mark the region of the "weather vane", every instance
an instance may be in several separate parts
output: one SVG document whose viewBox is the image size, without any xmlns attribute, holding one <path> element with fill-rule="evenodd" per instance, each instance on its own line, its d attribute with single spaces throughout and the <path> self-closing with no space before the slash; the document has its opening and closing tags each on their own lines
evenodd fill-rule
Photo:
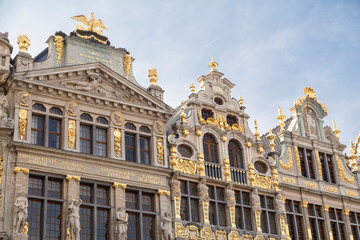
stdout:
<svg viewBox="0 0 360 240">
<path fill-rule="evenodd" d="M 107 29 L 100 19 L 98 19 L 96 20 L 93 15 L 94 13 L 92 12 L 89 19 L 84 15 L 80 15 L 71 17 L 73 19 L 82 23 L 84 24 L 77 23 L 79 24 L 76 25 L 76 29 L 82 30 L 95 32 L 101 35 L 103 30 L 99 29 L 97 29 L 98 27 L 103 29 Z"/>
</svg>

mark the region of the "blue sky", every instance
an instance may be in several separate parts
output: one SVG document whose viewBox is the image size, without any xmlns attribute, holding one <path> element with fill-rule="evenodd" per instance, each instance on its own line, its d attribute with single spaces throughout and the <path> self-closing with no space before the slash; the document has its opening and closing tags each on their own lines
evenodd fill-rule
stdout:
<svg viewBox="0 0 360 240">
<path fill-rule="evenodd" d="M 329 114 L 325 119 L 325 125 L 332 125 L 332 119 L 336 120 L 338 128 L 342 131 L 340 140 L 348 146 L 350 137 L 355 138 L 360 130 L 360 1 L 239 1 L 231 0 L 215 1 L 210 0 L 186 1 L 118 1 L 112 0 L 96 1 L 6 1 L 0 0 L 0 9 L 3 14 L 0 20 L 0 32 L 9 32 L 11 42 L 14 47 L 13 55 L 18 52 L 16 37 L 26 33 L 31 40 L 30 53 L 35 56 L 46 47 L 46 41 L 49 36 L 60 30 L 68 34 L 74 29 L 75 21 L 69 17 L 80 14 L 89 15 L 93 10 L 96 18 L 100 18 L 108 29 L 104 31 L 113 46 L 126 48 L 136 60 L 133 66 L 136 79 L 143 86 L 148 87 L 147 69 L 155 67 L 158 71 L 159 79 L 158 83 L 165 91 L 165 100 L 170 106 L 175 107 L 190 94 L 189 86 L 193 82 L 198 89 L 197 77 L 209 73 L 208 63 L 212 55 L 219 64 L 218 69 L 224 76 L 235 84 L 232 94 L 237 99 L 241 96 L 245 99 L 246 111 L 251 117 L 251 127 L 254 119 L 258 120 L 259 130 L 263 133 L 276 125 L 277 106 L 281 105 L 286 115 L 290 116 L 289 109 L 297 98 L 303 95 L 303 88 L 308 85 L 314 88 L 318 98 L 328 109 Z"/>
</svg>

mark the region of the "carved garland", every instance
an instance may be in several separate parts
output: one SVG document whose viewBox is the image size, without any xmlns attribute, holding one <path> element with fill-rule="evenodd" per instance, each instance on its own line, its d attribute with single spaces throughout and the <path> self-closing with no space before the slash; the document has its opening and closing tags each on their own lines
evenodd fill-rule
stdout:
<svg viewBox="0 0 360 240">
<path fill-rule="evenodd" d="M 318 168 L 319 175 L 322 177 L 322 167 L 320 159 L 319 153 L 320 152 L 316 151 L 316 155 Z"/>
<path fill-rule="evenodd" d="M 73 149 L 75 144 L 76 134 L 76 124 L 75 120 L 71 119 L 68 122 L 68 145 L 70 149 Z"/>
<path fill-rule="evenodd" d="M 261 175 L 255 174 L 253 184 L 253 186 L 256 186 L 263 189 L 270 190 L 271 188 L 271 178 L 267 176 L 263 176 Z"/>
<path fill-rule="evenodd" d="M 120 157 L 121 147 L 121 133 L 120 129 L 116 128 L 114 130 L 114 149 L 117 157 Z"/>
<path fill-rule="evenodd" d="M 241 125 L 240 126 L 236 123 L 231 126 L 227 124 L 226 120 L 224 115 L 217 114 L 216 120 L 215 120 L 211 117 L 210 117 L 206 120 L 203 118 L 202 118 L 200 110 L 197 111 L 198 119 L 198 120 L 201 125 L 210 124 L 214 125 L 214 126 L 218 127 L 227 131 L 236 130 L 240 132 L 241 133 L 243 133 L 244 123 L 244 121 L 241 121 Z"/>
<path fill-rule="evenodd" d="M 58 35 L 56 35 L 54 39 L 54 44 L 56 48 L 57 56 L 57 64 L 61 64 L 61 59 L 63 54 L 63 50 L 64 42 L 63 44 L 64 38 L 62 36 Z"/>
<path fill-rule="evenodd" d="M 291 147 L 288 147 L 288 153 L 289 159 L 288 163 L 284 164 L 282 161 L 281 159 L 280 161 L 280 165 L 283 169 L 290 170 L 292 168 L 293 164 L 292 150 Z"/>
<path fill-rule="evenodd" d="M 186 160 L 181 158 L 177 158 L 176 160 L 177 162 L 173 167 L 173 169 L 179 171 L 183 173 L 194 175 L 195 174 L 197 169 L 196 164 L 196 162 L 191 160 Z"/>
<path fill-rule="evenodd" d="M 19 114 L 18 112 L 19 120 L 19 137 L 21 140 L 25 138 L 24 137 L 25 135 L 27 122 L 28 114 L 27 110 L 23 109 L 19 109 Z"/>
<path fill-rule="evenodd" d="M 163 165 L 164 155 L 164 151 L 163 142 L 162 138 L 158 137 L 157 140 L 157 159 L 159 164 L 162 165 Z"/>
<path fill-rule="evenodd" d="M 295 151 L 297 164 L 298 171 L 301 176 L 301 165 L 300 158 L 299 154 L 298 147 L 295 147 Z"/>
<path fill-rule="evenodd" d="M 337 164 L 340 180 L 344 180 L 343 179 L 347 182 L 351 184 L 353 184 L 355 181 L 355 179 L 353 175 L 350 179 L 348 176 L 347 176 L 344 170 L 344 168 L 340 159 L 339 159 L 337 154 L 335 155 L 336 157 Z"/>
<path fill-rule="evenodd" d="M 123 58 L 123 65 L 126 76 L 126 79 L 128 79 L 131 67 L 131 56 L 129 54 L 125 54 Z"/>
</svg>

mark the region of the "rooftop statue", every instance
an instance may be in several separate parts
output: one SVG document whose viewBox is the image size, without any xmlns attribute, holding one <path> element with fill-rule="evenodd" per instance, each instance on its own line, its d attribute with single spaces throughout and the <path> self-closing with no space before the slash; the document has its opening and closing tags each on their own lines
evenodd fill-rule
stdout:
<svg viewBox="0 0 360 240">
<path fill-rule="evenodd" d="M 95 32 L 101 35 L 103 30 L 97 29 L 98 27 L 103 29 L 107 29 L 100 19 L 98 19 L 96 20 L 93 15 L 94 13 L 92 12 L 89 19 L 84 15 L 80 15 L 71 17 L 71 18 L 80 22 L 84 24 L 85 25 L 79 24 L 76 25 L 76 29 L 82 30 Z M 87 27 L 87 28 L 85 27 L 86 25 Z"/>
</svg>

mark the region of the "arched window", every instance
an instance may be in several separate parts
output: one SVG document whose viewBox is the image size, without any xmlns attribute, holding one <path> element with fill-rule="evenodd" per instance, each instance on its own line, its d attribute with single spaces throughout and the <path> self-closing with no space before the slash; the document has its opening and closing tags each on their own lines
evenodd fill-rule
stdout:
<svg viewBox="0 0 360 240">
<path fill-rule="evenodd" d="M 44 105 L 36 103 L 36 104 L 33 105 L 32 108 L 34 110 L 45 112 L 46 112 L 46 107 L 45 109 Z"/>
<path fill-rule="evenodd" d="M 150 133 L 151 133 L 151 131 L 149 127 L 145 126 L 141 126 L 140 129 L 141 132 Z"/>
<path fill-rule="evenodd" d="M 134 124 L 130 123 L 126 123 L 125 126 L 126 129 L 132 130 L 136 130 L 136 126 Z"/>
<path fill-rule="evenodd" d="M 80 115 L 80 119 L 82 120 L 91 121 L 92 123 L 93 119 L 89 114 L 84 113 Z"/>
<path fill-rule="evenodd" d="M 218 163 L 218 155 L 217 144 L 215 138 L 210 134 L 206 134 L 203 139 L 203 143 L 204 159 L 205 161 L 214 163 Z"/>
<path fill-rule="evenodd" d="M 228 145 L 228 150 L 229 156 L 230 166 L 236 168 L 244 168 L 243 164 L 243 160 L 242 149 L 240 143 L 236 140 L 233 139 L 232 141 L 231 139 Z"/>
<path fill-rule="evenodd" d="M 50 111 L 48 111 L 52 114 L 61 115 L 63 115 L 63 113 L 60 109 L 56 107 L 54 107 L 50 108 Z"/>
<path fill-rule="evenodd" d="M 103 117 L 98 117 L 96 120 L 96 122 L 102 124 L 106 124 L 107 126 L 108 122 L 107 119 Z"/>
</svg>

